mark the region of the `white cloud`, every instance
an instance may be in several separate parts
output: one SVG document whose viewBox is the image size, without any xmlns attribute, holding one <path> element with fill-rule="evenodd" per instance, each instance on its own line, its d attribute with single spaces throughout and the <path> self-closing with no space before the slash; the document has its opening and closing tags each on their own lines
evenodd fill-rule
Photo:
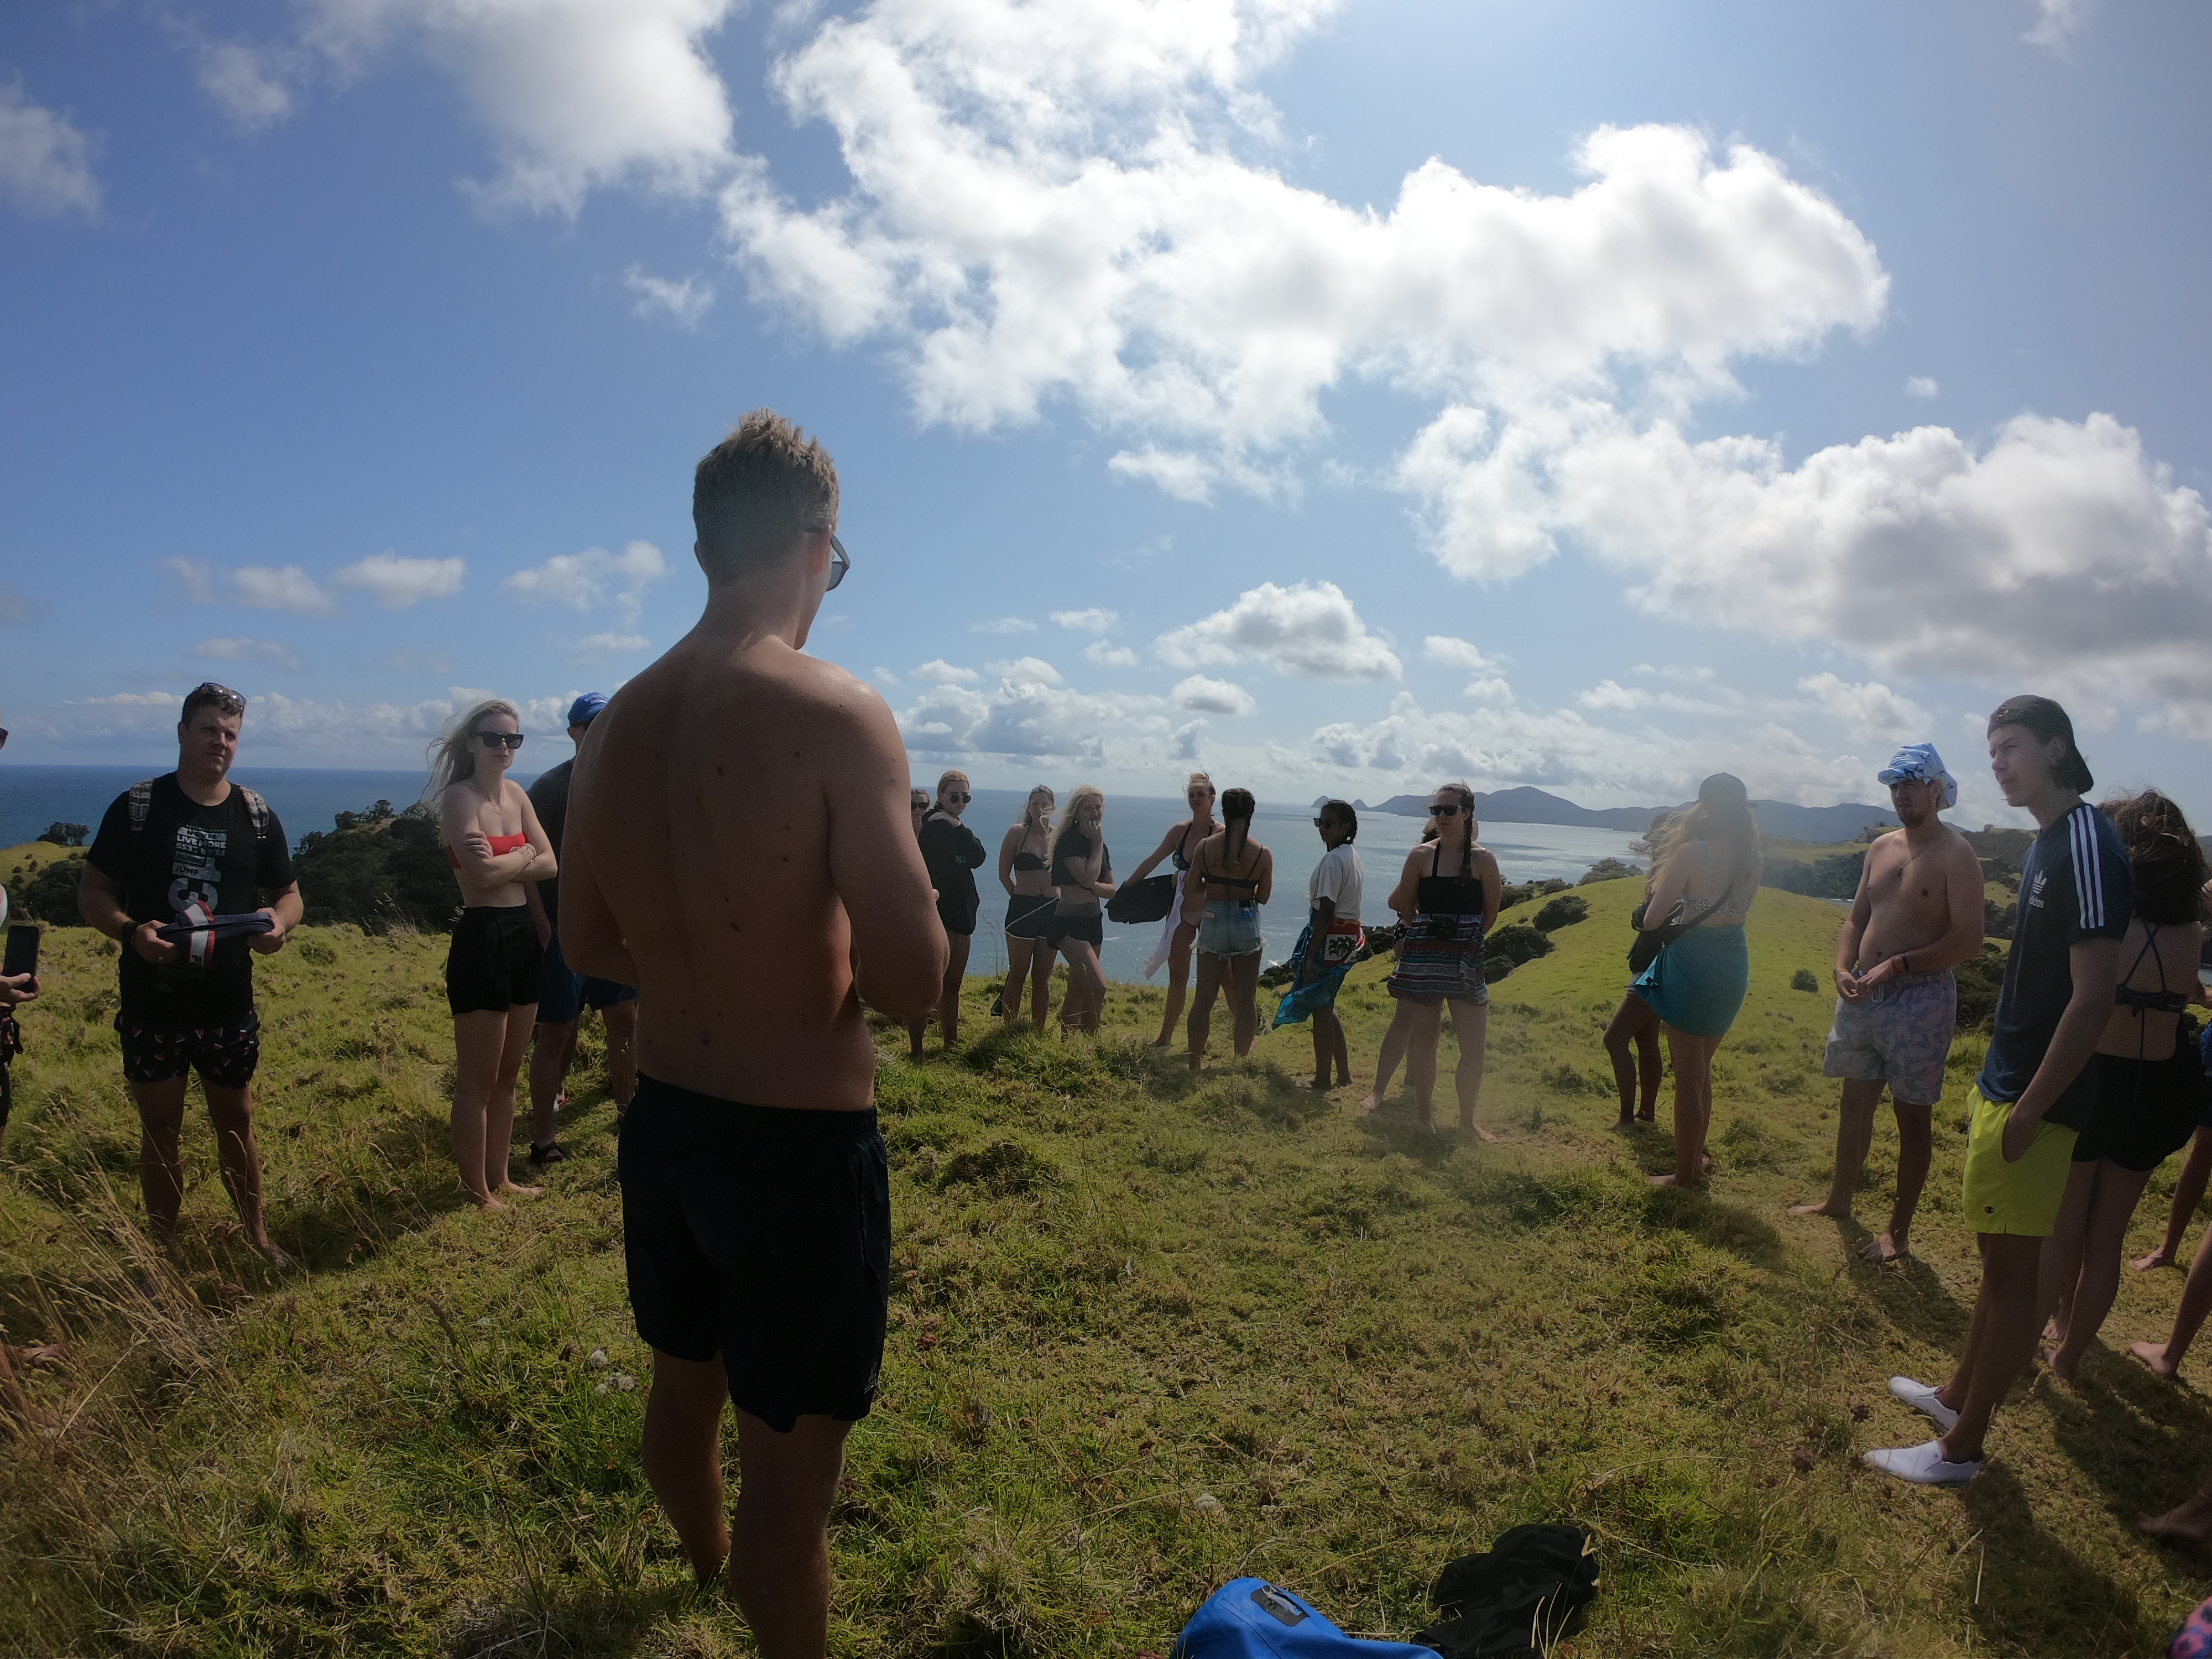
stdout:
<svg viewBox="0 0 2212 1659">
<path fill-rule="evenodd" d="M 465 573 L 465 562 L 460 558 L 426 559 L 400 557 L 387 552 L 374 555 L 335 572 L 331 579 L 334 583 L 368 592 L 385 610 L 404 609 L 427 599 L 449 596 L 460 591 Z"/>
<path fill-rule="evenodd" d="M 1334 679 L 1397 678 L 1403 672 L 1400 659 L 1383 641 L 1370 634 L 1348 598 L 1334 583 L 1301 583 L 1286 589 L 1268 582 L 1242 594 L 1234 605 L 1158 638 L 1154 647 L 1161 659 L 1173 666 L 1191 667 L 1252 659 L 1269 663 L 1283 672 Z"/>
<path fill-rule="evenodd" d="M 1581 694 L 1578 700 L 1583 707 L 1598 710 L 1632 710 L 1644 706 L 1644 700 L 1638 694 L 1629 691 L 1609 678 L 1590 690 Z"/>
<path fill-rule="evenodd" d="M 632 540 L 619 556 L 594 546 L 579 553 L 554 556 L 540 565 L 513 573 L 501 586 L 527 603 L 552 603 L 582 611 L 611 607 L 621 628 L 593 634 L 577 642 L 575 648 L 585 653 L 642 650 L 649 643 L 638 630 L 644 587 L 665 574 L 665 560 L 657 546 L 641 540 Z"/>
<path fill-rule="evenodd" d="M 1024 656 L 1015 659 L 985 664 L 986 672 L 1012 683 L 1054 686 L 1065 684 L 1065 678 L 1052 665 L 1033 656 Z"/>
<path fill-rule="evenodd" d="M 1083 654 L 1086 660 L 1102 666 L 1122 668 L 1136 666 L 1139 661 L 1138 654 L 1129 647 L 1110 645 L 1103 641 L 1097 641 L 1085 647 Z"/>
<path fill-rule="evenodd" d="M 0 198 L 30 216 L 58 216 L 73 213 L 96 220 L 102 210 L 102 191 L 90 165 L 94 142 L 63 116 L 30 101 L 19 82 L 0 82 Z"/>
<path fill-rule="evenodd" d="M 635 315 L 647 319 L 666 319 L 686 331 L 694 330 L 714 301 L 715 293 L 712 284 L 690 276 L 677 281 L 653 276 L 635 264 L 624 272 L 624 286 L 638 297 L 633 309 Z"/>
<path fill-rule="evenodd" d="M 177 556 L 161 560 L 161 567 L 176 580 L 187 602 L 204 605 L 214 603 L 213 586 L 209 563 L 203 561 L 190 561 Z"/>
<path fill-rule="evenodd" d="M 888 688 L 897 688 L 901 683 L 899 676 L 886 667 L 879 665 L 872 670 L 873 677 L 882 684 Z"/>
<path fill-rule="evenodd" d="M 36 620 L 40 615 L 40 609 L 30 597 L 16 588 L 0 582 L 0 624 L 25 623 Z"/>
<path fill-rule="evenodd" d="M 1424 641 L 1424 653 L 1429 659 L 1472 670 L 1491 670 L 1499 666 L 1496 661 L 1487 657 L 1472 642 L 1452 636 L 1428 635 Z"/>
<path fill-rule="evenodd" d="M 1931 740 L 1933 720 L 1928 710 L 1877 680 L 1852 684 L 1832 672 L 1825 672 L 1799 679 L 1797 689 L 1808 694 L 1821 710 L 1845 727 L 1856 741 L 1896 743 Z"/>
<path fill-rule="evenodd" d="M 730 168 L 731 107 L 705 42 L 735 9 L 736 0 L 311 0 L 306 40 L 345 72 L 354 72 L 394 42 L 410 45 L 459 85 L 476 118 L 489 131 L 500 165 L 499 176 L 476 191 L 488 206 L 575 213 L 593 188 L 628 181 L 682 195 L 709 189 Z"/>
<path fill-rule="evenodd" d="M 1115 751 L 1133 762 L 1155 757 L 1170 734 L 1157 697 L 1087 695 L 1032 675 L 1011 675 L 988 690 L 956 682 L 939 684 L 896 716 L 909 751 L 933 759 L 995 757 L 1030 760 L 1049 758 L 1103 765 Z"/>
<path fill-rule="evenodd" d="M 976 670 L 954 665 L 940 659 L 927 662 L 913 671 L 915 677 L 938 684 L 969 684 L 980 679 Z"/>
<path fill-rule="evenodd" d="M 2086 27 L 2096 7 L 2097 0 L 2033 0 L 2037 15 L 2035 21 L 2022 38 L 2027 41 L 2059 53 Z"/>
<path fill-rule="evenodd" d="M 328 595 L 296 564 L 280 568 L 239 567 L 228 572 L 230 602 L 250 607 L 280 611 L 304 616 L 327 616 L 336 609 Z"/>
<path fill-rule="evenodd" d="M 1932 399 L 1937 396 L 1940 389 L 1938 383 L 1934 378 L 1923 376 L 1911 376 L 1905 380 L 1904 387 L 1906 395 L 1918 399 Z"/>
<path fill-rule="evenodd" d="M 1243 716 L 1255 712 L 1258 703 L 1248 691 L 1233 683 L 1194 674 L 1175 685 L 1170 696 L 1177 706 L 1193 711 Z"/>
<path fill-rule="evenodd" d="M 1095 607 L 1081 610 L 1053 611 L 1049 613 L 1051 620 L 1062 628 L 1103 635 L 1119 619 L 1119 612 Z"/>
<path fill-rule="evenodd" d="M 1209 725 L 1204 719 L 1198 719 L 1174 730 L 1170 736 L 1171 744 L 1170 758 L 1194 762 L 1199 758 L 1199 738 Z"/>
<path fill-rule="evenodd" d="M 289 84 L 302 70 L 299 52 L 284 49 L 258 48 L 235 42 L 204 43 L 197 52 L 196 76 L 202 89 L 232 121 L 245 131 L 256 131 L 287 118 L 293 112 L 293 94 Z"/>
<path fill-rule="evenodd" d="M 304 665 L 295 650 L 279 642 L 239 637 L 218 637 L 203 641 L 192 649 L 194 656 L 215 660 L 267 662 L 295 672 Z"/>
<path fill-rule="evenodd" d="M 994 619 L 978 622 L 971 625 L 971 631 L 1000 635 L 1037 632 L 1037 624 L 1031 621 L 1014 617 L 1004 617 Z"/>
</svg>

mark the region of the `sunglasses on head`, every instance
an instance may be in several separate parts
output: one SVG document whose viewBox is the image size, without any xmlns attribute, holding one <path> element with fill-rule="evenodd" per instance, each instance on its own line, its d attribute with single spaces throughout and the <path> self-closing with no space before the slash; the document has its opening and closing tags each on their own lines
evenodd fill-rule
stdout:
<svg viewBox="0 0 2212 1659">
<path fill-rule="evenodd" d="M 829 577 L 824 592 L 836 590 L 850 569 L 849 557 L 840 539 L 833 531 L 830 538 L 831 554 Z"/>
<path fill-rule="evenodd" d="M 1456 804 L 1432 804 L 1430 809 L 1432 814 L 1436 816 L 1448 817 L 1455 817 L 1462 809 Z"/>
<path fill-rule="evenodd" d="M 520 732 L 506 733 L 480 730 L 473 735 L 488 750 L 504 747 L 511 751 L 519 750 L 524 743 L 524 734 Z"/>
</svg>

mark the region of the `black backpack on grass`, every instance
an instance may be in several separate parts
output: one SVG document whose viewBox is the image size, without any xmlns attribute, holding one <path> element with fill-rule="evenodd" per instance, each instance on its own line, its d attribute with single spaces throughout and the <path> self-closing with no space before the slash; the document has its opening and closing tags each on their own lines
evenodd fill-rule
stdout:
<svg viewBox="0 0 2212 1659">
<path fill-rule="evenodd" d="M 1551 1645 L 1579 1628 L 1585 1610 L 1596 1596 L 1601 1577 L 1593 1543 L 1577 1526 L 1534 1523 L 1514 1528 L 1499 1536 L 1490 1553 L 1469 1554 L 1446 1565 L 1430 1590 L 1430 1601 L 1446 1618 L 1419 1632 L 1413 1639 L 1449 1659 L 1540 1659 Z"/>
</svg>

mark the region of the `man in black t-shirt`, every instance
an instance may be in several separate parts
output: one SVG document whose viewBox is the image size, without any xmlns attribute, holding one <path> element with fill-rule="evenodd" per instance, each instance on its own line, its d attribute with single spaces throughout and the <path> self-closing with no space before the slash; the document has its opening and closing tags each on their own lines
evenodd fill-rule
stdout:
<svg viewBox="0 0 2212 1659">
<path fill-rule="evenodd" d="M 532 1121 L 532 1163 L 541 1166 L 566 1159 L 556 1137 L 556 1111 L 563 1098 L 563 1085 L 575 1048 L 579 1022 L 586 1006 L 600 1012 L 605 1029 L 607 1084 L 619 1115 L 626 1110 L 635 1085 L 636 990 L 569 969 L 559 940 L 559 883 L 558 875 L 526 888 L 545 954 L 530 1071 Z M 552 768 L 529 785 L 529 796 L 557 860 L 565 826 L 574 759 Z M 568 737 L 580 749 L 592 721 L 607 705 L 608 697 L 595 691 L 580 694 L 568 710 Z"/>
<path fill-rule="evenodd" d="M 142 1118 L 141 1183 L 155 1241 L 170 1252 L 181 1201 L 180 1138 L 189 1072 L 198 1070 L 216 1133 L 221 1171 L 251 1244 L 276 1266 L 289 1265 L 266 1231 L 249 1091 L 260 1053 L 251 954 L 279 951 L 303 911 L 282 825 L 256 793 L 228 781 L 246 704 L 241 695 L 209 682 L 186 696 L 179 726 L 179 759 L 175 772 L 135 786 L 109 806 L 89 852 L 79 890 L 79 908 L 87 923 L 121 943 L 119 1031 L 124 1071 Z M 165 939 L 158 929 L 185 922 L 202 925 L 181 940 Z"/>
</svg>

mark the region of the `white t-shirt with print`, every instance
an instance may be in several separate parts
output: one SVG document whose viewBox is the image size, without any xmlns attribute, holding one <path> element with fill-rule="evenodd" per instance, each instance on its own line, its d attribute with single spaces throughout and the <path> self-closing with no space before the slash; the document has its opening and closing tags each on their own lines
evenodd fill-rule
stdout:
<svg viewBox="0 0 2212 1659">
<path fill-rule="evenodd" d="M 1364 884 L 1363 867 L 1353 846 L 1347 842 L 1327 852 L 1316 866 L 1309 878 L 1308 894 L 1310 907 L 1326 898 L 1334 901 L 1335 916 L 1339 921 L 1357 922 L 1360 917 Z"/>
</svg>

